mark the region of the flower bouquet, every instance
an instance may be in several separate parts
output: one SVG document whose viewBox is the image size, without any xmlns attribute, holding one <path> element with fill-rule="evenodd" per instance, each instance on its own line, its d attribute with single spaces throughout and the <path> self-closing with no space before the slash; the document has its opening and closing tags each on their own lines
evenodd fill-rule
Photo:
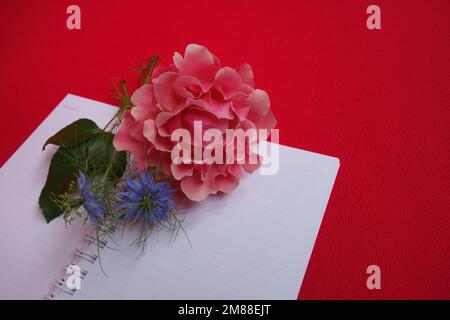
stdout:
<svg viewBox="0 0 450 320">
<path fill-rule="evenodd" d="M 52 158 L 46 182 L 39 199 L 39 205 L 47 222 L 62 216 L 67 225 L 78 219 L 89 221 L 96 231 L 98 241 L 129 225 L 137 225 L 141 231 L 135 243 L 143 249 L 149 236 L 155 230 L 165 229 L 176 231 L 183 230 L 180 213 L 184 213 L 183 204 L 202 201 L 211 195 L 230 192 L 238 187 L 240 177 L 244 172 L 252 173 L 261 165 L 262 159 L 253 147 L 271 135 L 277 140 L 276 120 L 270 108 L 270 101 L 267 92 L 254 88 L 253 71 L 247 63 L 238 68 L 222 67 L 219 59 L 202 46 L 191 44 L 186 47 L 184 56 L 175 52 L 172 65 L 158 66 L 158 56 L 154 56 L 140 69 L 142 84 L 130 97 L 124 80 L 116 90 L 119 106 L 117 113 L 104 128 L 99 128 L 96 123 L 88 119 L 80 119 L 68 125 L 47 140 L 43 148 L 50 144 L 59 146 Z"/>
</svg>

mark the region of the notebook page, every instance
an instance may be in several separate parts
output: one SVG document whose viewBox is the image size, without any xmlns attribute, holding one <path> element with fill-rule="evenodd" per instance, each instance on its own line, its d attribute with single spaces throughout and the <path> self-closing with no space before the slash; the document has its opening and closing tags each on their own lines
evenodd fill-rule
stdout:
<svg viewBox="0 0 450 320">
<path fill-rule="evenodd" d="M 82 282 L 82 287 L 74 297 L 79 299 L 96 298 L 180 299 L 249 298 L 296 299 L 339 165 L 338 159 L 292 148 L 280 146 L 280 170 L 276 176 L 262 176 L 257 173 L 244 177 L 238 189 L 232 194 L 210 198 L 190 209 L 183 224 L 192 247 L 180 231 L 174 243 L 169 232 L 153 234 L 146 254 L 136 260 L 138 252 L 135 247 L 128 246 L 137 235 L 134 229 L 126 232 L 121 242 L 121 251 L 102 250 L 101 259 L 108 278 L 101 271 L 97 263 L 89 268 L 89 274 Z M 44 222 L 36 201 L 45 180 L 52 151 L 41 152 L 40 148 L 44 141 L 62 127 L 81 117 L 93 119 L 100 126 L 104 125 L 115 112 L 113 107 L 69 94 L 5 165 L 0 169 L 0 195 L 5 201 L 0 205 L 6 221 L 0 225 L 0 253 L 9 257 L 0 267 L 0 273 L 5 280 L 0 288 L 1 298 L 42 298 L 49 291 L 52 281 L 64 271 L 64 264 L 71 261 L 74 248 L 80 241 L 86 228 L 78 225 L 66 230 L 60 218 L 48 225 Z M 59 298 L 72 298 L 63 293 Z M 34 159 L 31 165 L 29 159 Z"/>
<path fill-rule="evenodd" d="M 64 99 L 0 169 L 0 211 L 2 218 L 0 225 L 0 253 L 1 257 L 0 270 L 0 299 L 41 299 L 48 293 L 54 279 L 64 271 L 65 264 L 69 263 L 75 247 L 79 244 L 84 234 L 85 227 L 76 223 L 66 230 L 62 219 L 57 219 L 47 224 L 38 206 L 38 199 L 45 182 L 51 157 L 56 150 L 55 146 L 47 146 L 46 150 L 42 152 L 42 147 L 45 141 L 63 127 L 80 118 L 91 118 L 96 120 L 99 126 L 105 125 L 115 112 L 114 107 L 71 95 L 67 95 Z"/>
<path fill-rule="evenodd" d="M 216 197 L 212 196 L 189 210 L 185 215 L 183 226 L 191 243 L 192 249 L 184 233 L 180 232 L 174 242 L 169 231 L 162 231 L 152 235 L 146 253 L 138 258 L 138 248 L 130 245 L 138 235 L 136 230 L 127 230 L 121 240 L 121 251 L 103 250 L 101 254 L 102 265 L 108 277 L 104 275 L 98 265 L 90 268 L 89 274 L 73 298 L 78 299 L 296 299 L 302 282 L 339 165 L 338 159 L 288 147 L 280 146 L 280 169 L 277 175 L 263 176 L 256 172 L 243 178 L 240 185 L 233 193 Z"/>
</svg>

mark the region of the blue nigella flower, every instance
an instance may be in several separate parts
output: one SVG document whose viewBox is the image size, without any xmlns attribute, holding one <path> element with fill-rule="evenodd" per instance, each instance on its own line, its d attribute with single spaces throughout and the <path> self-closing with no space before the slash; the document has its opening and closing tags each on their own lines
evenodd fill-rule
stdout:
<svg viewBox="0 0 450 320">
<path fill-rule="evenodd" d="M 92 189 L 92 183 L 88 177 L 81 171 L 79 171 L 77 182 L 78 191 L 81 196 L 83 201 L 83 205 L 93 226 L 96 227 L 99 218 L 106 213 L 106 209 L 99 199 L 93 194 Z"/>
<path fill-rule="evenodd" d="M 119 193 L 121 200 L 119 204 L 119 208 L 126 209 L 124 219 L 134 219 L 143 218 L 146 224 L 148 225 L 167 220 L 169 212 L 177 205 L 170 198 L 176 191 L 170 188 L 169 182 L 155 182 L 152 177 L 147 171 L 142 171 L 136 179 L 127 178 L 124 191 Z"/>
</svg>

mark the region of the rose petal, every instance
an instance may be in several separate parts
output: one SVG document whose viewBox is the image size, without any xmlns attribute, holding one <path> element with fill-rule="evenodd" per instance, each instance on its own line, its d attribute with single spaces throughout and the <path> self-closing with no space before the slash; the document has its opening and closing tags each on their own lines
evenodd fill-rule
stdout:
<svg viewBox="0 0 450 320">
<path fill-rule="evenodd" d="M 249 103 L 251 107 L 249 112 L 249 116 L 251 116 L 255 118 L 265 116 L 269 110 L 270 108 L 270 100 L 268 94 L 263 90 L 257 89 L 256 88 L 251 96 L 250 95 Z"/>
<path fill-rule="evenodd" d="M 160 113 L 159 113 L 156 119 L 156 125 L 158 132 L 159 135 L 163 137 L 170 137 L 173 131 L 179 128 L 182 128 L 181 117 L 180 113 L 175 115 L 172 113 L 166 112 L 162 112 Z"/>
<path fill-rule="evenodd" d="M 238 117 L 240 121 L 244 121 L 246 119 L 250 109 L 250 105 L 248 103 L 244 103 L 236 102 L 233 101 L 231 104 L 231 110 L 235 112 L 235 113 Z"/>
<path fill-rule="evenodd" d="M 234 91 L 239 87 L 241 83 L 241 79 L 238 73 L 233 69 L 229 67 L 223 67 L 216 73 L 215 77 L 216 85 L 220 87 L 223 91 L 225 99 L 226 97 L 227 99 L 227 94 L 228 94 Z"/>
<path fill-rule="evenodd" d="M 214 82 L 214 77 L 220 66 L 218 59 L 210 53 L 208 49 L 203 46 L 195 44 L 191 44 L 186 47 L 184 59 L 180 59 L 180 54 L 174 56 L 174 63 L 178 68 L 181 74 L 190 75 L 198 79 L 201 83 L 202 88 L 204 92 L 207 92 Z"/>
<path fill-rule="evenodd" d="M 113 142 L 114 147 L 118 151 L 128 151 L 133 155 L 136 162 L 139 170 L 146 170 L 148 163 L 146 154 L 147 154 L 146 150 L 150 147 L 149 143 L 142 142 L 137 140 L 130 135 L 129 127 L 133 124 L 132 116 L 128 113 L 126 113 L 123 122 L 115 136 Z"/>
<path fill-rule="evenodd" d="M 144 84 L 139 88 L 135 91 L 131 97 L 131 102 L 136 106 L 131 109 L 131 115 L 138 121 L 143 121 L 149 118 L 153 108 L 153 111 L 157 111 L 154 105 L 153 92 L 153 86 L 149 84 Z"/>
<path fill-rule="evenodd" d="M 227 169 L 229 173 L 237 178 L 240 178 L 242 174 L 241 166 L 238 164 L 230 164 Z"/>
<path fill-rule="evenodd" d="M 153 80 L 154 88 L 154 95 L 156 100 L 161 107 L 161 108 L 165 110 L 170 111 L 174 110 L 178 103 L 179 103 L 180 99 L 177 95 L 174 89 L 174 84 L 178 76 L 178 74 L 174 72 L 164 72 L 160 76 Z"/>
<path fill-rule="evenodd" d="M 154 120 L 150 119 L 149 119 L 145 121 L 143 127 L 143 134 L 150 142 L 155 143 L 156 139 L 157 132 L 156 123 Z"/>
<path fill-rule="evenodd" d="M 247 84 L 251 86 L 252 87 L 254 86 L 254 82 L 253 80 L 254 76 L 253 71 L 250 65 L 248 64 L 242 64 L 238 69 L 238 74 L 240 75 L 242 82 Z"/>
<path fill-rule="evenodd" d="M 233 115 L 231 110 L 231 106 L 232 102 L 228 101 L 224 101 L 223 99 L 220 100 L 213 96 L 215 95 L 210 90 L 209 94 L 204 96 L 205 108 L 215 115 L 218 118 L 231 119 L 229 120 L 233 119 Z"/>
<path fill-rule="evenodd" d="M 203 92 L 202 91 L 201 82 L 196 78 L 192 76 L 186 75 L 180 75 L 176 80 L 174 84 L 175 90 L 176 92 L 179 96 L 187 99 L 192 98 L 199 98 Z"/>
<path fill-rule="evenodd" d="M 181 164 L 177 165 L 173 163 L 171 165 L 171 172 L 173 176 L 176 180 L 180 180 L 185 177 L 188 176 L 192 176 L 194 168 L 194 165 L 192 164 Z"/>
<path fill-rule="evenodd" d="M 274 128 L 276 126 L 277 122 L 277 121 L 273 114 L 271 110 L 269 110 L 265 116 L 261 117 L 248 116 L 249 121 L 250 120 L 254 123 L 256 128 L 261 129 L 265 129 L 269 130 Z"/>
<path fill-rule="evenodd" d="M 223 193 L 228 193 L 236 189 L 239 184 L 239 179 L 232 175 L 219 175 L 215 177 L 214 183 L 218 191 L 225 192 Z"/>
<path fill-rule="evenodd" d="M 203 181 L 199 175 L 195 175 L 193 176 L 189 176 L 182 179 L 180 183 L 180 187 L 184 194 L 190 199 L 194 201 L 201 201 L 205 199 L 212 193 L 216 193 L 217 191 L 211 187 L 210 181 Z"/>
<path fill-rule="evenodd" d="M 242 168 L 247 172 L 249 173 L 253 173 L 255 171 L 261 166 L 262 162 L 262 157 L 259 155 L 257 155 L 256 160 L 257 158 L 257 163 L 253 164 L 250 164 L 249 157 L 247 156 L 244 164 L 242 164 Z"/>
</svg>

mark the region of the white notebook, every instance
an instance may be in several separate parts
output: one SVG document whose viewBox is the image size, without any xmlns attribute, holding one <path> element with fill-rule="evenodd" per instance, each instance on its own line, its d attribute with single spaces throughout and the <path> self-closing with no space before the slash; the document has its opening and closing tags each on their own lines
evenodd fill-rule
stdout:
<svg viewBox="0 0 450 320">
<path fill-rule="evenodd" d="M 66 229 L 61 218 L 46 224 L 38 205 L 38 198 L 45 181 L 51 156 L 56 148 L 51 145 L 41 152 L 44 142 L 61 128 L 80 118 L 90 118 L 102 128 L 116 111 L 115 107 L 69 94 L 34 132 L 0 170 L 0 211 L 2 218 L 0 225 L 0 299 L 41 299 L 53 294 L 53 299 L 296 299 L 308 264 L 339 166 L 339 159 L 280 145 L 280 168 L 276 175 L 261 175 L 257 172 L 243 177 L 238 188 L 228 195 L 212 196 L 190 209 L 185 215 L 183 226 L 192 246 L 181 232 L 175 241 L 171 241 L 169 232 L 161 232 L 153 234 L 145 254 L 138 258 L 138 248 L 129 245 L 137 235 L 132 231 L 126 232 L 120 242 L 119 250 L 101 249 L 100 257 L 106 276 L 102 273 L 98 260 L 93 263 L 75 256 L 75 249 L 83 245 L 85 234 L 91 227 L 75 224 Z M 72 295 L 56 285 L 65 275 L 66 266 L 76 260 L 87 273 L 81 283 L 81 288 Z"/>
</svg>

